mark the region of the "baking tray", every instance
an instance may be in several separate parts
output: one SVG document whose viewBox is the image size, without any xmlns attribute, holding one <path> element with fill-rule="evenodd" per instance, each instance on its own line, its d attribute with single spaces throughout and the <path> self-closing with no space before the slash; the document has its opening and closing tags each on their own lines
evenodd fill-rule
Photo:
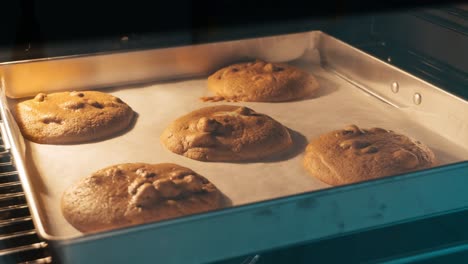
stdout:
<svg viewBox="0 0 468 264">
<path fill-rule="evenodd" d="M 468 200 L 462 187 L 467 183 L 468 165 L 468 103 L 368 55 L 324 33 L 314 32 L 173 48 L 58 58 L 2 64 L 2 133 L 9 143 L 31 207 L 32 214 L 40 235 L 51 243 L 65 262 L 126 262 L 132 257 L 151 262 L 155 258 L 164 263 L 195 263 L 212 261 L 383 225 L 444 212 L 466 208 Z M 247 106 L 271 116 L 291 128 L 296 145 L 293 151 L 275 161 L 247 163 L 205 163 L 184 158 L 167 151 L 159 142 L 159 134 L 175 118 L 200 107 L 215 104 L 200 102 L 199 97 L 210 95 L 206 88 L 206 76 L 220 67 L 235 62 L 254 58 L 291 63 L 316 75 L 322 87 L 318 97 L 303 101 L 280 103 L 229 103 Z M 233 202 L 231 208 L 165 221 L 90 235 L 83 235 L 75 230 L 61 217 L 59 199 L 63 190 L 76 180 L 100 168 L 120 162 L 174 162 L 191 168 L 208 178 Z M 302 155 L 307 139 L 351 123 L 364 127 L 381 126 L 407 134 L 428 144 L 436 152 L 442 167 L 333 189 L 309 176 L 302 167 Z M 64 146 L 41 145 L 25 141 L 21 136 L 9 110 L 16 101 L 43 91 L 48 91 L 100 89 L 120 97 L 135 109 L 139 116 L 134 127 L 123 135 L 95 143 Z M 126 250 L 110 250 L 116 246 Z M 97 252 L 113 252 L 104 255 Z"/>
</svg>

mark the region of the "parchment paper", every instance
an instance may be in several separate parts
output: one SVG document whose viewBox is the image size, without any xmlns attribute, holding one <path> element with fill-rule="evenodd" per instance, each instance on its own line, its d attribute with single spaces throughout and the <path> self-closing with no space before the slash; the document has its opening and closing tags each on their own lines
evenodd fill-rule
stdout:
<svg viewBox="0 0 468 264">
<path fill-rule="evenodd" d="M 190 168 L 212 181 L 232 202 L 233 206 L 331 187 L 310 176 L 302 166 L 303 151 L 308 139 L 316 137 L 331 130 L 339 129 L 348 124 L 355 124 L 364 128 L 378 126 L 399 132 L 422 141 L 433 149 L 442 165 L 468 159 L 467 147 L 453 142 L 422 125 L 403 109 L 398 109 L 375 98 L 319 66 L 317 63 L 303 60 L 292 63 L 313 73 L 317 78 L 321 86 L 319 95 L 315 98 L 295 102 L 275 103 L 205 103 L 199 100 L 200 97 L 214 95 L 206 89 L 206 78 L 202 78 L 103 90 L 119 97 L 131 106 L 138 115 L 134 127 L 125 133 L 107 140 L 87 144 L 69 145 L 42 145 L 26 141 L 27 169 L 43 214 L 46 228 L 49 234 L 61 238 L 69 238 L 83 235 L 66 222 L 61 213 L 60 201 L 63 191 L 74 182 L 104 167 L 120 163 L 137 162 L 156 163 L 173 162 Z M 292 130 L 295 146 L 293 151 L 274 161 L 246 163 L 211 163 L 192 160 L 170 152 L 160 142 L 159 137 L 165 127 L 178 117 L 196 109 L 217 104 L 244 105 L 269 115 Z"/>
</svg>

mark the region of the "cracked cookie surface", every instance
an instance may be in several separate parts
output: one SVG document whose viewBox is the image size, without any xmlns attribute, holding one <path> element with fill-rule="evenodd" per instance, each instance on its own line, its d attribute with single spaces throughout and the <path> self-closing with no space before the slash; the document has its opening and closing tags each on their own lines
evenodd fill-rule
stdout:
<svg viewBox="0 0 468 264">
<path fill-rule="evenodd" d="M 146 223 L 217 209 L 223 207 L 223 200 L 220 191 L 208 180 L 188 168 L 169 163 L 154 164 L 140 163 L 128 163 L 111 166 L 98 171 L 76 183 L 64 192 L 61 203 L 63 215 L 68 222 L 77 229 L 83 232 L 93 232 Z"/>
<path fill-rule="evenodd" d="M 16 105 L 15 112 L 15 118 L 24 137 L 34 142 L 46 144 L 62 144 L 81 143 L 104 138 L 110 136 L 128 128 L 134 116 L 133 110 L 119 98 L 102 92 L 94 91 L 84 91 L 74 92 L 63 92 L 47 94 L 41 92 L 32 99 L 21 102 Z"/>
<path fill-rule="evenodd" d="M 199 109 L 177 119 L 165 129 L 161 136 L 161 142 L 171 151 L 177 154 L 185 156 L 192 159 L 204 161 L 243 161 L 261 159 L 280 153 L 288 149 L 292 146 L 292 140 L 287 128 L 267 115 L 258 113 L 251 109 L 246 107 L 229 105 L 219 105 Z"/>
<path fill-rule="evenodd" d="M 254 62 L 233 64 L 233 65 L 223 68 L 212 74 L 208 79 L 208 88 L 218 95 L 212 98 L 222 97 L 227 100 L 236 101 L 275 102 L 296 100 L 305 98 L 314 95 L 319 88 L 319 84 L 314 76 L 296 67 L 290 65 L 279 63 L 270 63 L 258 60 Z"/>
<path fill-rule="evenodd" d="M 307 146 L 303 162 L 305 167 L 311 175 L 330 185 L 341 185 L 393 175 L 418 170 L 431 167 L 437 164 L 434 153 L 425 145 L 418 141 L 401 134 L 381 128 L 362 129 L 353 124 L 343 129 L 330 132 L 322 135 L 314 140 Z"/>
</svg>

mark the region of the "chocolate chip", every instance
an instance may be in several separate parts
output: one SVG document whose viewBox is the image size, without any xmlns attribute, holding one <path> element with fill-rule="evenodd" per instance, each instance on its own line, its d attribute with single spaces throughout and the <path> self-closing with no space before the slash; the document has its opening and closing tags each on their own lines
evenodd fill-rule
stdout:
<svg viewBox="0 0 468 264">
<path fill-rule="evenodd" d="M 97 108 L 101 109 L 105 107 L 100 103 L 96 101 L 92 100 L 88 100 L 88 104 L 96 108 Z"/>
<path fill-rule="evenodd" d="M 253 110 L 249 108 L 245 107 L 240 107 L 236 109 L 235 112 L 241 115 L 243 115 L 247 116 L 252 114 L 253 112 Z"/>
<path fill-rule="evenodd" d="M 354 125 L 350 125 L 346 127 L 345 127 L 342 133 L 344 135 L 350 135 L 352 134 L 357 135 L 364 134 L 364 133 L 358 126 Z"/>
<path fill-rule="evenodd" d="M 60 124 L 61 124 L 62 120 L 59 118 L 55 116 L 44 116 L 41 118 L 41 122 L 45 124 L 55 123 Z"/>
<path fill-rule="evenodd" d="M 34 98 L 35 101 L 39 102 L 43 102 L 47 96 L 45 93 L 41 93 L 37 94 Z"/>
<path fill-rule="evenodd" d="M 378 152 L 378 148 L 374 146 L 372 146 L 362 149 L 362 153 L 367 153 L 369 154 Z"/>
<path fill-rule="evenodd" d="M 370 143 L 365 141 L 353 139 L 349 139 L 351 140 L 346 140 L 340 143 L 339 146 L 342 148 L 346 149 L 350 148 L 357 149 L 362 149 L 372 144 Z"/>
<path fill-rule="evenodd" d="M 70 93 L 71 96 L 84 97 L 84 93 L 80 92 L 73 91 L 71 92 Z"/>
<path fill-rule="evenodd" d="M 123 103 L 123 101 L 121 99 L 117 97 L 113 97 L 112 100 L 117 103 Z"/>
<path fill-rule="evenodd" d="M 205 117 L 201 117 L 197 123 L 197 129 L 203 132 L 212 132 L 216 131 L 217 127 L 218 129 L 220 125 L 221 124 L 214 119 Z"/>
<path fill-rule="evenodd" d="M 366 147 L 370 145 L 371 143 L 363 141 L 358 140 L 354 140 L 352 143 L 352 147 L 356 149 L 361 149 Z"/>
<path fill-rule="evenodd" d="M 156 176 L 156 173 L 147 171 L 147 170 L 141 168 L 137 170 L 136 173 L 137 174 L 142 177 L 145 178 L 151 178 Z"/>
</svg>

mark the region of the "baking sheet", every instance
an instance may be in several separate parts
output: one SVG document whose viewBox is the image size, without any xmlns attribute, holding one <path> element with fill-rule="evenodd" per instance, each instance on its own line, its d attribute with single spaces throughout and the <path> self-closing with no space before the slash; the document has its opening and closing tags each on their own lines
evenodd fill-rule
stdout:
<svg viewBox="0 0 468 264">
<path fill-rule="evenodd" d="M 331 187 L 308 175 L 302 166 L 303 151 L 309 139 L 349 124 L 356 124 L 361 127 L 379 126 L 400 132 L 426 143 L 435 153 L 441 165 L 468 159 L 468 148 L 449 139 L 427 128 L 427 124 L 421 125 L 410 111 L 392 106 L 367 93 L 320 66 L 317 52 L 312 56 L 306 56 L 290 63 L 314 73 L 321 86 L 319 94 L 316 98 L 293 102 L 275 103 L 228 103 L 224 102 L 206 103 L 199 100 L 200 97 L 213 95 L 207 89 L 205 77 L 201 78 L 102 90 L 119 97 L 131 106 L 138 115 L 135 125 L 126 133 L 104 141 L 75 145 L 42 145 L 26 141 L 26 161 L 28 173 L 38 201 L 43 223 L 47 233 L 58 239 L 64 239 L 83 235 L 66 222 L 61 213 L 60 200 L 62 192 L 74 182 L 104 167 L 119 163 L 136 162 L 158 163 L 173 162 L 192 169 L 209 179 L 231 200 L 233 206 Z M 269 115 L 289 128 L 293 131 L 294 150 L 275 160 L 249 163 L 209 163 L 192 160 L 168 151 L 160 142 L 159 137 L 166 126 L 178 117 L 198 108 L 217 104 L 244 105 L 262 113 Z M 15 101 L 9 100 L 10 108 Z"/>
</svg>

